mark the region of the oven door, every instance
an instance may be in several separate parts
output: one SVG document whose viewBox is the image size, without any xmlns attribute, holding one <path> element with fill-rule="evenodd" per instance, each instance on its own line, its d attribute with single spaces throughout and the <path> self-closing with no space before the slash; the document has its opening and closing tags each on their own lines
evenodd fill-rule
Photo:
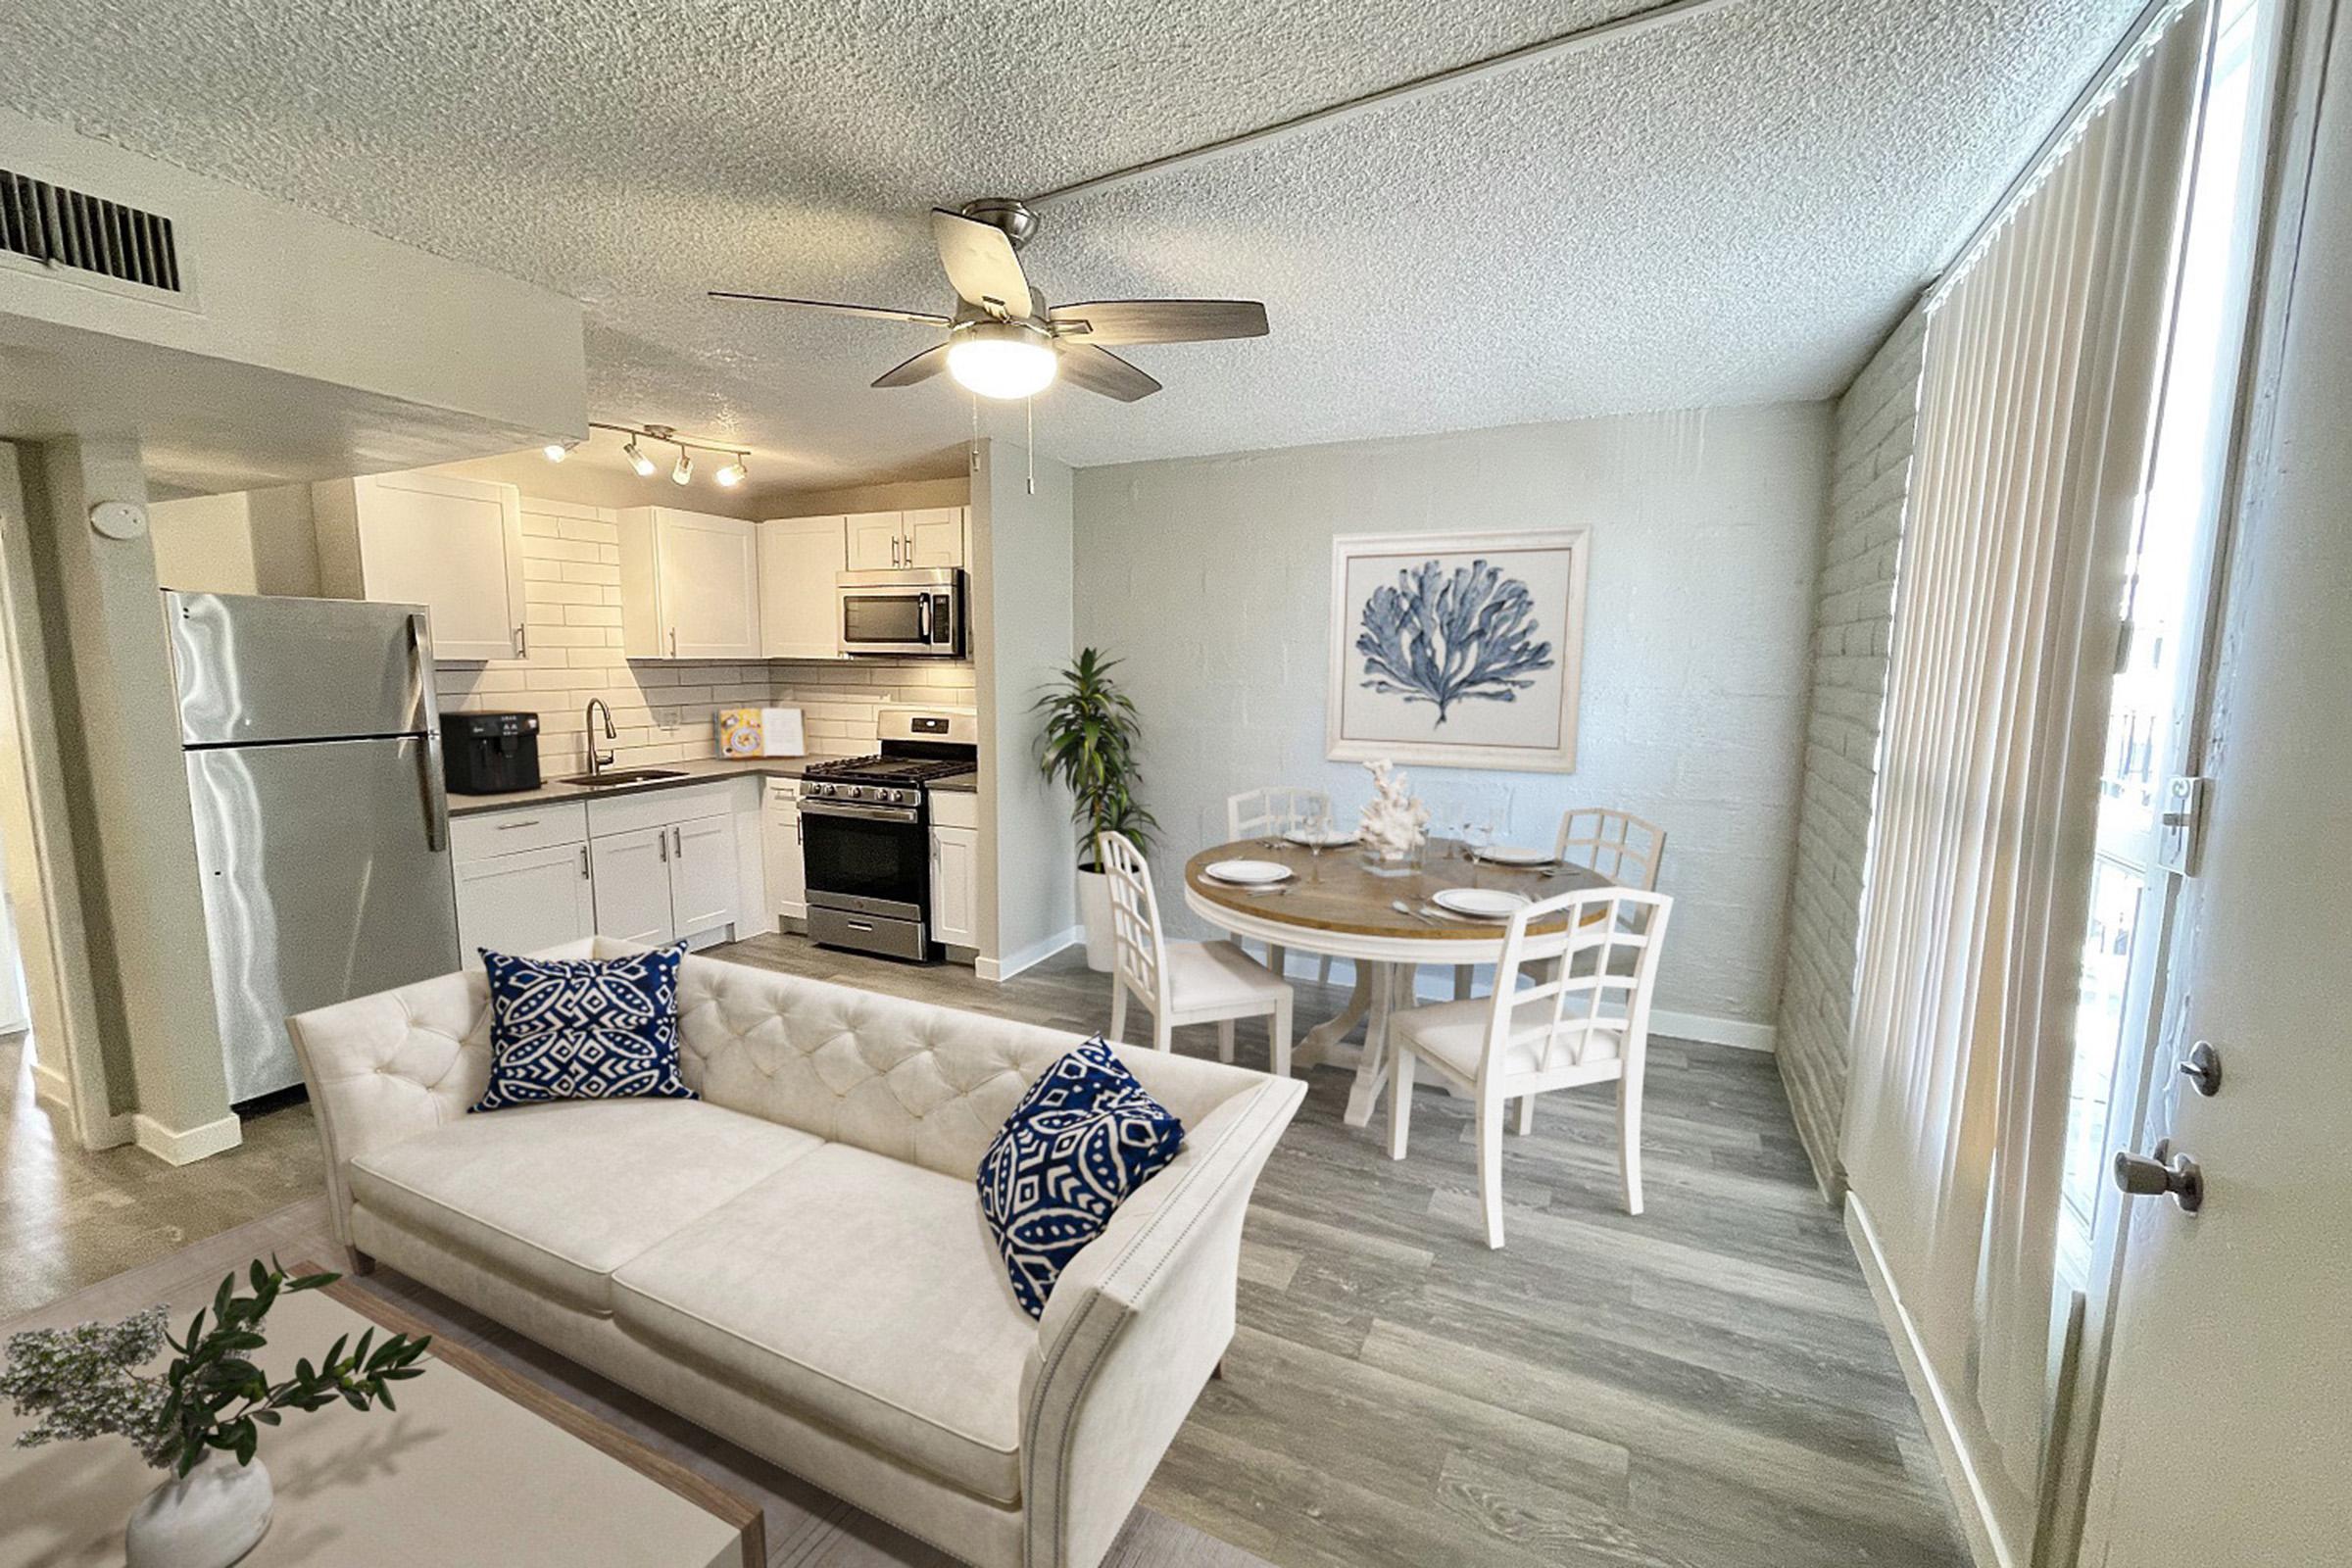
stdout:
<svg viewBox="0 0 2352 1568">
<path fill-rule="evenodd" d="M 905 921 L 926 918 L 929 875 L 928 834 L 918 812 L 899 808 L 803 800 L 800 808 L 808 902 Z"/>
</svg>

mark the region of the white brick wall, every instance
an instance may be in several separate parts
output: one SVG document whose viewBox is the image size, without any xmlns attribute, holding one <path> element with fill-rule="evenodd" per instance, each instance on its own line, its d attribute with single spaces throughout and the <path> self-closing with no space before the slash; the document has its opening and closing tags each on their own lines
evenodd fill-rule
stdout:
<svg viewBox="0 0 2352 1568">
<path fill-rule="evenodd" d="M 601 696 L 612 709 L 618 736 L 612 747 L 618 766 L 638 766 L 716 756 L 715 714 L 723 707 L 802 706 L 809 750 L 826 754 L 872 750 L 875 708 L 886 701 L 972 706 L 975 680 L 968 662 L 904 661 L 713 662 L 626 660 L 621 655 L 617 532 L 612 509 L 525 497 L 521 502 L 528 659 L 437 664 L 436 689 L 444 710 L 532 710 L 542 714 L 542 774 L 552 778 L 585 769 L 585 704 Z"/>
<path fill-rule="evenodd" d="M 1838 404 L 1832 487 L 1815 612 L 1811 689 L 1778 1035 L 1779 1059 L 1799 1131 L 1825 1191 L 1837 1193 L 1844 1182 L 1837 1149 L 1850 1058 L 1849 1019 L 1855 978 L 1857 934 L 1880 726 L 1886 679 L 1896 560 L 1915 430 L 1925 318 L 1915 311 L 1882 348 Z"/>
</svg>

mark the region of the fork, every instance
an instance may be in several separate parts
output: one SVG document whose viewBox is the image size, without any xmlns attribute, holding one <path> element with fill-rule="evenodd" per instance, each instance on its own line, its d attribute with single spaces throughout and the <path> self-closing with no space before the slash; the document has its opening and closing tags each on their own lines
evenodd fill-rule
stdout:
<svg viewBox="0 0 2352 1568">
<path fill-rule="evenodd" d="M 1424 923 L 1434 926 L 1438 923 L 1427 910 L 1414 908 L 1401 900 L 1394 900 L 1391 906 L 1393 910 L 1419 919 Z"/>
</svg>

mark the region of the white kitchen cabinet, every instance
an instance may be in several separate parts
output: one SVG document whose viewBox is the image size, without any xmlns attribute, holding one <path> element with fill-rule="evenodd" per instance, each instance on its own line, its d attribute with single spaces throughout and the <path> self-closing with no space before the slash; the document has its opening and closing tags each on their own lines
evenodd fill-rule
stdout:
<svg viewBox="0 0 2352 1568">
<path fill-rule="evenodd" d="M 504 954 L 524 955 L 595 934 L 596 910 L 587 843 L 559 845 L 458 862 L 455 867 L 459 935 L 465 967 L 480 968 L 479 950 L 485 948 Z"/>
<path fill-rule="evenodd" d="M 893 512 L 852 514 L 845 517 L 850 570 L 889 570 L 904 565 L 905 543 L 903 528 L 903 513 Z"/>
<path fill-rule="evenodd" d="M 916 566 L 956 568 L 965 565 L 966 507 L 950 507 L 851 514 L 845 518 L 851 570 L 875 570 Z"/>
<path fill-rule="evenodd" d="M 752 521 L 662 508 L 626 508 L 616 514 L 619 536 L 623 652 L 628 659 L 755 660 L 762 658 L 758 528 Z"/>
<path fill-rule="evenodd" d="M 977 947 L 977 870 L 979 836 L 975 828 L 934 826 L 932 832 L 931 897 L 932 940 L 949 946 L 969 949 Z"/>
<path fill-rule="evenodd" d="M 906 564 L 917 567 L 961 567 L 966 564 L 964 539 L 966 510 L 960 506 L 907 511 L 903 514 L 902 535 L 906 542 Z"/>
<path fill-rule="evenodd" d="M 695 936 L 731 927 L 737 922 L 739 893 L 736 828 L 732 814 L 714 816 L 674 824 L 670 829 L 669 872 L 673 928 L 680 936 Z"/>
<path fill-rule="evenodd" d="M 760 614 L 762 656 L 769 659 L 838 659 L 836 578 L 848 565 L 847 517 L 837 515 L 772 519 L 759 523 L 757 537 L 760 594 Z"/>
<path fill-rule="evenodd" d="M 799 809 L 799 781 L 792 779 L 768 779 L 763 796 L 762 834 L 767 901 L 771 917 L 805 920 L 807 915 L 807 884 Z"/>
<path fill-rule="evenodd" d="M 591 848 L 596 932 L 606 936 L 649 946 L 661 946 L 674 940 L 668 826 L 654 826 L 593 838 Z"/>
<path fill-rule="evenodd" d="M 519 500 L 516 486 L 425 472 L 382 474 L 314 485 L 312 499 L 322 593 L 329 597 L 422 605 L 428 611 L 436 657 L 450 662 L 518 658 L 526 652 Z"/>
</svg>

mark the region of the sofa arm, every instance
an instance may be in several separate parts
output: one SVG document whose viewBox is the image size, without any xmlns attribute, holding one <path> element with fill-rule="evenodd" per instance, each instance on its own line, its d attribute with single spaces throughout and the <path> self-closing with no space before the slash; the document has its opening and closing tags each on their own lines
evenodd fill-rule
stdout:
<svg viewBox="0 0 2352 1568">
<path fill-rule="evenodd" d="M 1265 1078 L 1234 1095 L 1193 1129 L 1179 1158 L 1126 1201 L 1105 1231 L 1063 1271 L 1041 1319 L 1039 1341 L 1023 1379 L 1023 1487 L 1027 1568 L 1094 1568 L 1105 1554 L 1232 1338 L 1243 1224 L 1256 1178 L 1305 1095 L 1298 1080 Z"/>
</svg>

